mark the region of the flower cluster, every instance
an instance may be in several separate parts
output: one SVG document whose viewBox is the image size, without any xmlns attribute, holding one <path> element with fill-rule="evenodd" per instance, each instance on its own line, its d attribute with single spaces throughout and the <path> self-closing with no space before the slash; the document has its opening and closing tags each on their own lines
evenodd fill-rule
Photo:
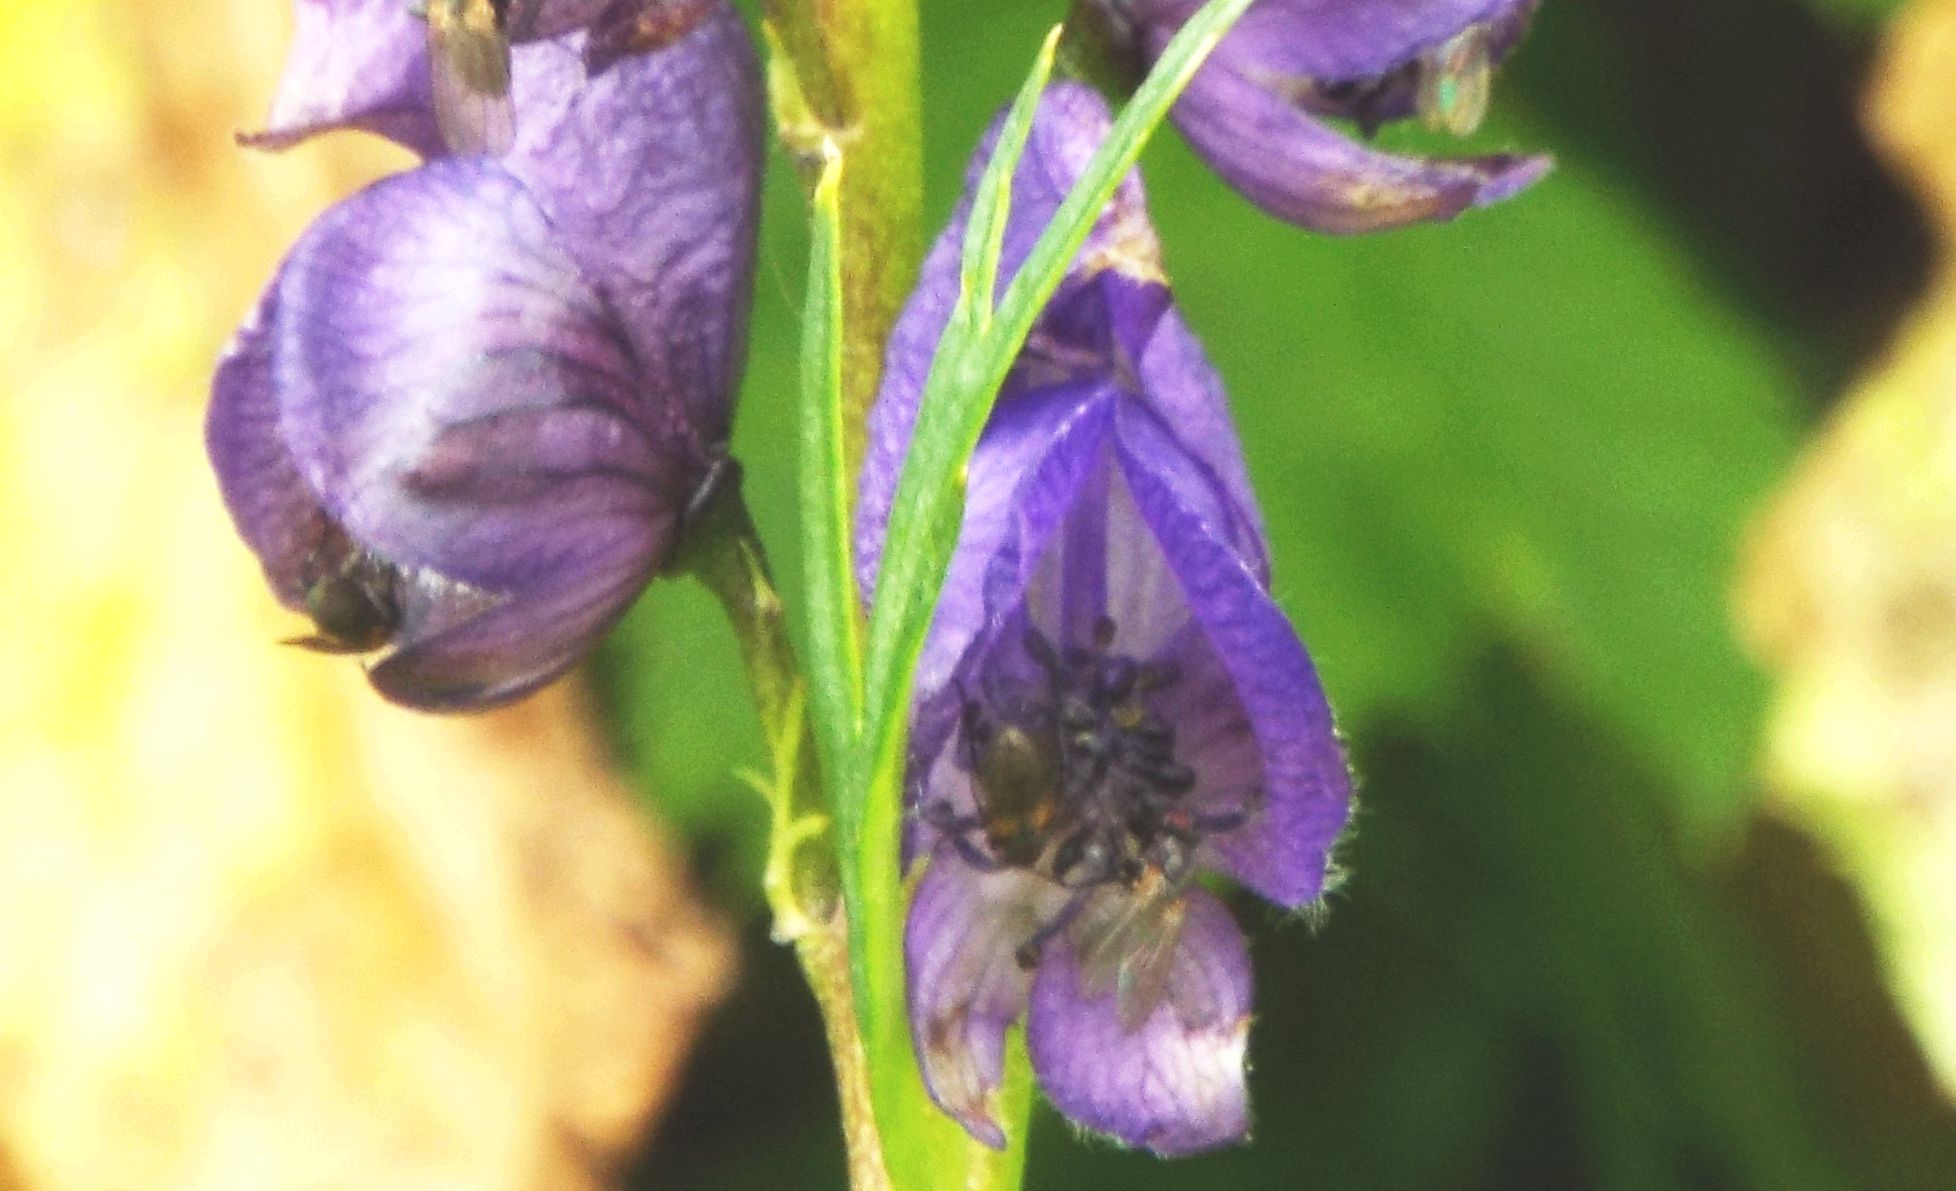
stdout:
<svg viewBox="0 0 1956 1191">
<path fill-rule="evenodd" d="M 244 140 L 276 149 L 338 127 L 389 136 L 425 159 L 323 214 L 293 247 L 218 365 L 206 436 L 224 499 L 280 601 L 316 622 L 304 645 L 377 657 L 367 673 L 386 697 L 419 708 L 469 710 L 519 697 L 573 665 L 670 557 L 685 521 L 722 476 L 752 277 L 762 133 L 759 68 L 730 0 L 429 0 L 418 17 L 404 0 L 298 0 L 299 32 L 268 128 Z M 964 521 L 916 676 L 906 783 L 906 861 L 923 867 L 904 929 L 912 1035 L 930 1094 L 978 1139 L 1003 1145 L 995 1108 L 1008 1029 L 1022 1019 L 1034 1069 L 1054 1105 L 1084 1127 L 1166 1156 L 1208 1149 L 1246 1136 L 1245 1048 L 1252 1001 L 1246 939 L 1204 878 L 1213 873 L 1291 910 L 1322 898 L 1352 798 L 1348 766 L 1310 658 L 1270 591 L 1269 549 L 1221 384 L 1173 303 L 1138 175 L 1129 175 L 1101 215 L 1003 385 L 969 467 Z M 1413 116 L 1458 133 L 1479 123 L 1492 70 L 1517 42 L 1538 0 L 1259 0 L 1195 75 L 1172 117 L 1197 150 L 1236 189 L 1276 216 L 1324 232 L 1359 232 L 1448 217 L 1518 192 L 1547 168 L 1541 157 L 1421 158 L 1383 153 L 1345 134 Z M 893 501 L 933 357 L 958 298 L 969 197 L 937 243 L 890 340 L 861 477 L 855 553 L 863 592 L 873 594 Z M 1000 288 L 1016 273 L 1112 126 L 1098 93 L 1071 81 L 1047 88 L 1013 179 Z M 1076 0 L 1115 57 L 1143 71 L 1200 6 L 1200 0 Z M 999 136 L 994 128 L 969 168 L 975 186 Z"/>
<path fill-rule="evenodd" d="M 1220 384 L 1170 299 L 1138 177 L 1128 177 L 1026 345 L 971 461 L 965 520 L 920 667 L 909 760 L 910 852 L 927 864 L 906 923 L 909 1000 L 915 1046 L 933 1097 L 979 1139 L 1003 1144 L 991 1107 L 1008 1026 L 1023 1015 L 1034 1069 L 1053 1104 L 1081 1125 L 1162 1154 L 1188 1153 L 1238 1139 L 1248 1130 L 1243 1058 L 1252 993 L 1244 938 L 1224 907 L 1196 878 L 1213 870 L 1288 908 L 1319 898 L 1351 798 L 1346 764 L 1310 660 L 1270 593 L 1264 534 Z M 857 547 L 865 589 L 873 587 L 893 492 L 932 354 L 957 294 L 964 211 L 938 242 L 892 339 L 865 468 Z M 1110 128 L 1100 96 L 1077 84 L 1056 84 L 1044 95 L 1016 177 L 1002 269 L 1008 279 Z M 974 181 L 991 154 L 989 139 L 971 166 Z"/>
<path fill-rule="evenodd" d="M 741 360 L 755 240 L 763 121 L 757 65 L 744 27 L 726 0 L 539 0 L 506 6 L 513 51 L 496 30 L 455 26 L 445 42 L 437 10 L 424 23 L 400 0 L 299 0 L 299 29 L 268 129 L 245 140 L 276 148 L 337 127 L 375 131 L 422 153 L 424 165 L 375 184 L 319 217 L 293 248 L 219 362 L 206 437 L 225 502 L 280 601 L 316 621 L 304 644 L 339 652 L 387 651 L 368 672 L 389 699 L 427 709 L 469 709 L 517 698 L 573 665 L 668 558 L 682 516 L 721 469 Z M 443 129 L 483 138 L 508 143 L 500 155 L 455 151 Z M 482 8 L 472 0 L 435 0 L 436 8 Z"/>
<path fill-rule="evenodd" d="M 1354 140 L 1326 121 L 1350 121 L 1368 135 L 1387 123 L 1417 116 L 1431 127 L 1463 135 L 1477 128 L 1485 111 L 1493 69 L 1516 46 L 1540 0 L 1259 0 L 1217 46 L 1173 109 L 1172 119 L 1191 145 L 1234 189 L 1277 218 L 1326 233 L 1366 232 L 1452 216 L 1511 196 L 1541 177 L 1550 163 L 1542 156 L 1503 154 L 1451 159 L 1391 155 Z M 1115 59 L 1137 74 L 1155 59 L 1204 0 L 1080 0 Z"/>
</svg>

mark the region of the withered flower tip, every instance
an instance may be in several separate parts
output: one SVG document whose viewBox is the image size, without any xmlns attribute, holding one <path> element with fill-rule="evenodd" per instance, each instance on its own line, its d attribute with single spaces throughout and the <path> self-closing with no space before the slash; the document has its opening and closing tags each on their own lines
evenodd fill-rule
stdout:
<svg viewBox="0 0 1956 1191">
<path fill-rule="evenodd" d="M 1417 117 L 1429 127 L 1463 136 L 1477 129 L 1486 110 L 1495 68 L 1517 45 L 1540 0 L 1258 0 L 1211 54 L 1172 110 L 1172 120 L 1201 157 L 1238 192 L 1277 218 L 1326 233 L 1359 233 L 1442 219 L 1513 196 L 1541 177 L 1551 164 L 1544 156 L 1506 153 L 1461 157 L 1431 157 L 1381 152 L 1331 122 L 1348 122 L 1365 138 L 1387 123 Z M 1137 72 L 1154 61 L 1203 0 L 1080 0 L 1094 10 L 1112 52 Z"/>
</svg>

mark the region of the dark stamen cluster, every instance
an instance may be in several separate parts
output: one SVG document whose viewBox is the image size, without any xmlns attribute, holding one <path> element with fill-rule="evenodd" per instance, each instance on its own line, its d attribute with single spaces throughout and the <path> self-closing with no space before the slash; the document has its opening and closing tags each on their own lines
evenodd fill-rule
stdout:
<svg viewBox="0 0 1956 1191">
<path fill-rule="evenodd" d="M 1059 649 L 1034 629 L 1027 634 L 1026 650 L 1043 677 L 1027 689 L 989 692 L 990 707 L 966 696 L 962 716 L 962 760 L 972 774 L 980 805 L 976 816 L 960 817 L 947 802 L 929 805 L 924 812 L 968 862 L 986 870 L 1026 867 L 1077 893 L 1066 909 L 1020 947 L 1019 962 L 1031 965 L 1045 942 L 1065 926 L 1093 890 L 1110 885 L 1133 888 L 1151 874 L 1178 890 L 1193 876 L 1196 847 L 1204 836 L 1241 826 L 1244 811 L 1203 814 L 1186 805 L 1196 774 L 1176 757 L 1176 730 L 1148 706 L 1148 696 L 1172 685 L 1181 675 L 1172 662 L 1144 662 L 1111 651 L 1116 626 L 1105 618 L 1096 626 L 1091 647 Z"/>
</svg>

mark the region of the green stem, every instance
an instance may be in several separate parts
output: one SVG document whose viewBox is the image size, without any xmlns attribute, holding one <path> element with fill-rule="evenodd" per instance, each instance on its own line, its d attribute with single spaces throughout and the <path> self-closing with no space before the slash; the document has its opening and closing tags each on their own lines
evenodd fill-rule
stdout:
<svg viewBox="0 0 1956 1191">
<path fill-rule="evenodd" d="M 771 807 L 772 825 L 764 886 L 777 940 L 792 943 L 823 1018 L 840 1098 L 852 1187 L 860 1191 L 887 1191 L 894 1186 L 887 1173 L 872 1105 L 872 1083 L 850 975 L 847 922 L 837 894 L 836 858 L 803 682 L 784 614 L 763 547 L 741 494 L 738 464 L 728 462 L 726 474 L 688 518 L 673 569 L 697 577 L 721 605 L 734 630 L 770 748 L 774 773 L 755 781 Z"/>
<path fill-rule="evenodd" d="M 851 579 L 847 541 L 870 407 L 876 395 L 888 333 L 913 284 L 921 254 L 921 121 L 916 0 L 765 0 L 772 100 L 780 138 L 796 159 L 812 195 L 813 224 L 809 311 L 804 324 L 804 533 L 809 569 L 818 720 L 828 731 L 843 882 L 853 939 L 834 935 L 819 967 L 803 959 L 829 1024 L 839 1074 L 851 1067 L 841 1089 L 856 1187 L 1012 1191 L 1020 1184 L 1031 1086 L 1020 1046 L 1013 1047 L 1001 1110 L 1012 1145 L 1002 1156 L 974 1142 L 928 1099 L 910 1046 L 902 972 L 903 887 L 897 858 L 900 788 L 874 782 L 870 742 L 863 738 L 859 598 Z M 865 1172 L 862 1136 L 880 1143 L 879 1161 Z M 862 829 L 872 816 L 892 826 L 884 833 Z"/>
<path fill-rule="evenodd" d="M 844 427 L 845 459 L 851 485 L 861 462 L 867 413 L 876 395 L 887 334 L 915 280 L 922 251 L 922 140 L 918 22 L 915 0 L 766 0 L 764 9 L 776 53 L 772 64 L 776 118 L 787 147 L 813 163 L 825 138 L 839 147 L 851 163 L 843 181 L 841 226 Z"/>
<path fill-rule="evenodd" d="M 697 577 L 721 605 L 736 634 L 744 666 L 771 750 L 776 772 L 759 782 L 775 813 L 770 874 L 780 873 L 781 879 L 770 881 L 770 903 L 783 936 L 793 936 L 804 923 L 831 917 L 837 898 L 836 863 L 827 830 L 828 814 L 800 669 L 781 600 L 774 584 L 763 547 L 742 495 L 739 464 L 729 460 L 707 496 L 689 511 L 673 568 Z"/>
</svg>

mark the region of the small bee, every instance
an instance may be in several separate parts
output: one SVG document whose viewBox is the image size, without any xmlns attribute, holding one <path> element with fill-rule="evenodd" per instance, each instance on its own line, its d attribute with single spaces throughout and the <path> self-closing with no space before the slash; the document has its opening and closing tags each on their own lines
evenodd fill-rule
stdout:
<svg viewBox="0 0 1956 1191">
<path fill-rule="evenodd" d="M 966 700 L 962 721 L 970 767 L 979 797 L 979 822 L 996 862 L 1004 866 L 1025 867 L 1035 865 L 1046 848 L 1059 813 L 1065 780 L 1060 744 L 1052 732 L 1010 722 L 990 723 L 975 702 Z"/>
<path fill-rule="evenodd" d="M 458 153 L 499 153 L 510 147 L 516 127 L 510 97 L 511 0 L 426 0 L 424 15 L 428 28 L 435 112 L 444 140 Z M 536 4 L 517 0 L 520 18 L 527 18 Z"/>
</svg>

